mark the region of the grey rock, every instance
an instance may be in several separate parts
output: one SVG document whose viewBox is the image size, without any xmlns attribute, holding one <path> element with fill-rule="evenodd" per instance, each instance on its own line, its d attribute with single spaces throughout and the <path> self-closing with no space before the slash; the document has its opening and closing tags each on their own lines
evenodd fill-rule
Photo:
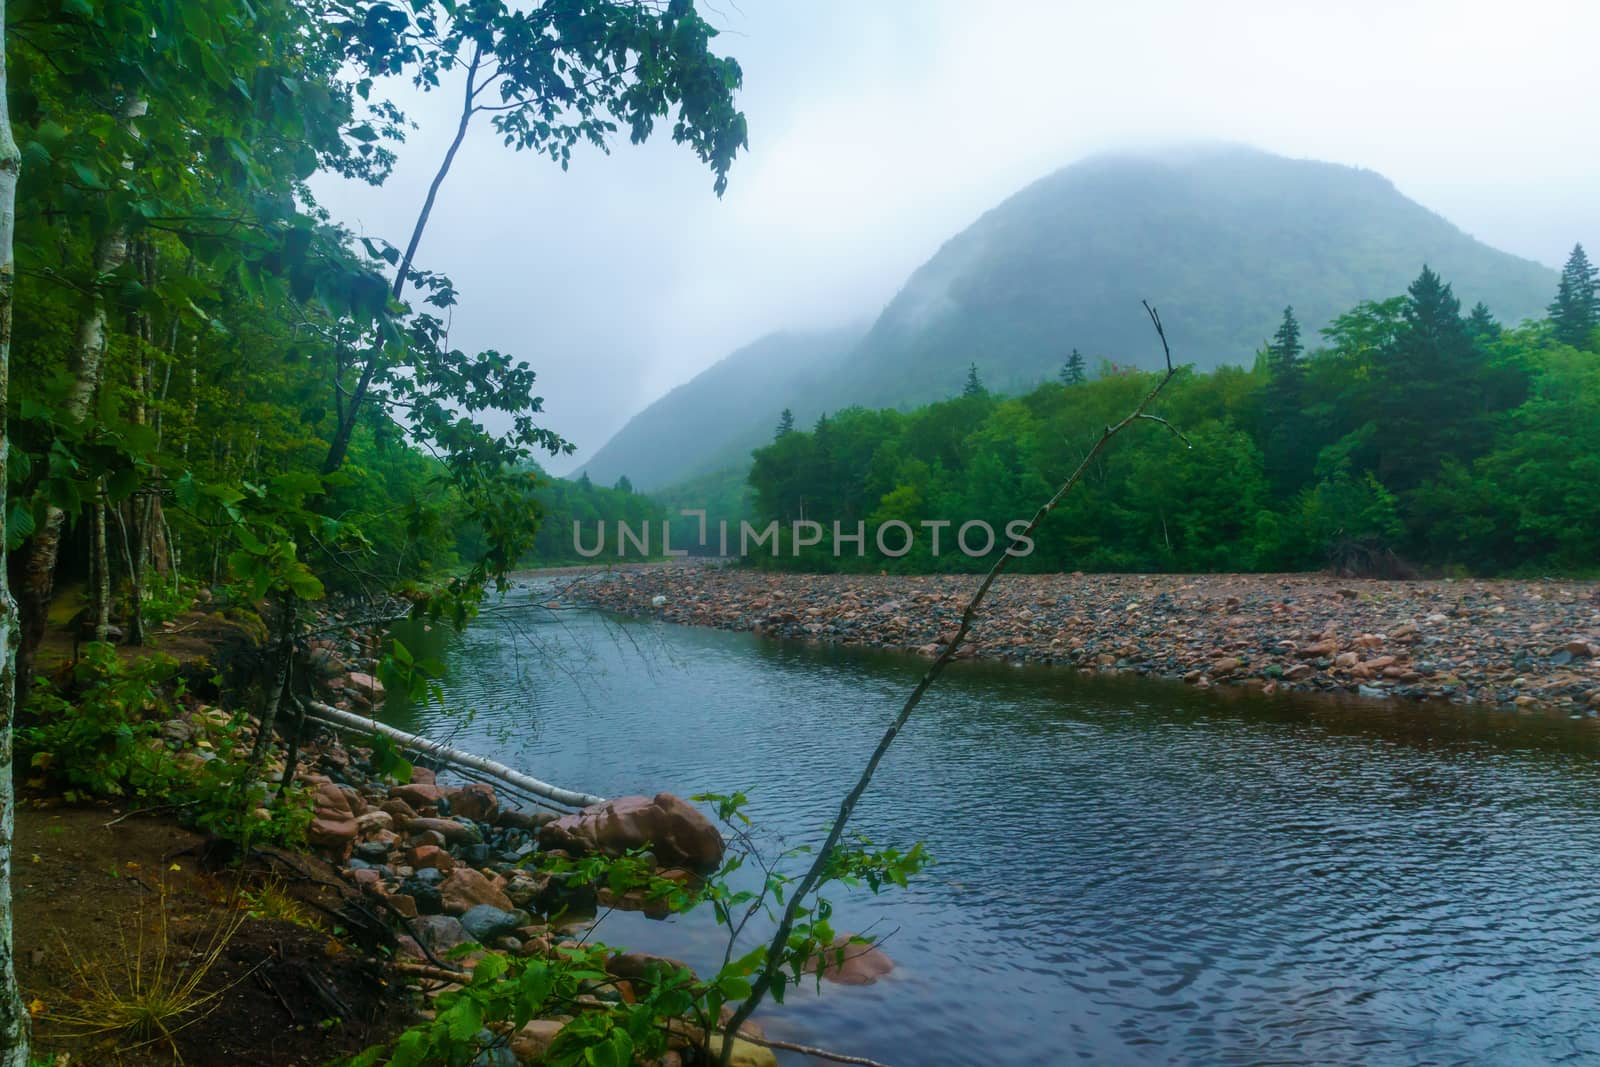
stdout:
<svg viewBox="0 0 1600 1067">
<path fill-rule="evenodd" d="M 411 921 L 411 926 L 421 943 L 435 953 L 440 954 L 464 942 L 477 939 L 471 936 L 460 920 L 444 915 L 424 915 Z"/>
<path fill-rule="evenodd" d="M 515 931 L 523 922 L 519 915 L 483 903 L 471 908 L 460 917 L 460 924 L 471 938 L 481 944 L 487 945 Z"/>
</svg>

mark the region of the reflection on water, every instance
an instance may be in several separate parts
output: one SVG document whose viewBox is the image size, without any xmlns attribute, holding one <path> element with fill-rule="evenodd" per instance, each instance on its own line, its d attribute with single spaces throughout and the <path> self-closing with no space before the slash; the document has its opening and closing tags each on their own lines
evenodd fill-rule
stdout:
<svg viewBox="0 0 1600 1067">
<path fill-rule="evenodd" d="M 841 901 L 837 927 L 892 932 L 886 947 L 899 969 L 878 985 L 798 997 L 766 1020 L 770 1032 L 907 1066 L 1080 1062 L 1146 1064 L 1600 1063 L 1600 733 L 1593 720 L 1535 719 L 1476 711 L 1219 693 L 1135 679 L 963 663 L 945 674 L 886 761 L 853 826 L 879 843 L 924 841 L 938 861 L 908 892 Z M 395 720 L 567 786 L 603 794 L 747 790 L 753 815 L 778 842 L 805 842 L 824 824 L 924 663 L 900 656 L 787 643 L 543 608 L 525 591 L 491 611 L 450 647 L 449 703 L 475 710 L 467 719 L 399 711 Z M 721 946 L 705 922 L 610 916 L 598 936 L 710 965 Z"/>
</svg>

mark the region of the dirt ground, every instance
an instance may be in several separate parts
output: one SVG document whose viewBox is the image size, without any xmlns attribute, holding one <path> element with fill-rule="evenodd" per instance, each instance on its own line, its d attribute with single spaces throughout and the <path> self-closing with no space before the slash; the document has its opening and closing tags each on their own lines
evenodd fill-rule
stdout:
<svg viewBox="0 0 1600 1067">
<path fill-rule="evenodd" d="M 58 806 L 45 799 L 25 802 L 18 811 L 14 877 L 19 982 L 34 1014 L 37 1052 L 81 1064 L 295 1067 L 328 1064 L 393 1035 L 412 1018 L 412 999 L 371 955 L 346 943 L 342 921 L 350 902 L 335 873 L 299 856 L 275 863 L 269 856 L 233 866 L 206 855 L 206 842 L 168 817 L 139 814 L 117 821 L 122 811 L 109 806 Z M 159 970 L 171 979 L 202 966 L 215 948 L 215 961 L 196 986 L 200 996 L 216 995 L 168 1024 L 172 1040 L 126 1033 L 89 1034 L 59 1018 L 84 1008 L 85 974 L 122 992 L 132 983 L 135 962 L 147 988 Z M 225 940 L 219 935 L 239 914 L 239 895 L 270 883 L 298 905 L 294 920 L 247 916 Z"/>
</svg>

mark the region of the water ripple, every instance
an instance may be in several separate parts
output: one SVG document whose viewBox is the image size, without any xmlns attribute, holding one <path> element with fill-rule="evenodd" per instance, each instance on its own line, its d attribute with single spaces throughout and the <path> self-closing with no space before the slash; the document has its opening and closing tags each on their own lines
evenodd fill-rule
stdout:
<svg viewBox="0 0 1600 1067">
<path fill-rule="evenodd" d="M 879 986 L 798 995 L 767 1020 L 772 1033 L 904 1064 L 1491 1064 L 1600 1062 L 1595 990 L 1600 987 L 1600 782 L 1595 734 L 1568 723 L 1438 710 L 1215 695 L 1156 683 L 962 663 L 932 692 L 858 811 L 857 829 L 880 843 L 924 841 L 939 861 L 909 893 L 840 900 L 837 925 L 895 930 L 887 948 L 899 969 Z M 768 838 L 791 844 L 813 839 L 923 664 L 900 657 L 545 611 L 524 594 L 489 613 L 451 649 L 450 701 L 478 712 L 469 720 L 413 714 L 407 722 L 563 784 L 609 794 L 745 789 Z M 612 917 L 601 936 L 667 950 L 705 967 L 721 952 L 715 931 L 694 918 L 663 923 Z"/>
</svg>

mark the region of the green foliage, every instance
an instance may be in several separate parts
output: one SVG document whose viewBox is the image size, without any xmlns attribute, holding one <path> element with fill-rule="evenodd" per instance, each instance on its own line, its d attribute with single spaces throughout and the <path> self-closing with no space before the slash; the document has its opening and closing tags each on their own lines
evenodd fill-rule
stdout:
<svg viewBox="0 0 1600 1067">
<path fill-rule="evenodd" d="M 1600 328 L 1600 269 L 1591 264 L 1582 245 L 1576 244 L 1562 271 L 1556 297 L 1549 307 L 1550 320 L 1557 342 L 1573 347 L 1586 347 L 1595 331 Z"/>
<path fill-rule="evenodd" d="M 151 747 L 145 743 L 153 737 L 169 708 L 164 688 L 176 672 L 177 662 L 169 657 L 153 656 L 125 665 L 111 645 L 96 642 L 86 645 L 73 671 L 69 691 L 39 690 L 24 714 L 25 725 L 18 731 L 18 748 L 27 765 L 69 786 L 100 795 L 124 795 L 130 791 L 131 781 L 149 768 Z"/>
<path fill-rule="evenodd" d="M 765 945 L 741 951 L 740 937 L 756 917 L 774 922 L 793 882 L 783 865 L 807 854 L 807 848 L 792 849 L 768 861 L 755 849 L 743 793 L 697 795 L 694 800 L 712 805 L 739 847 L 730 851 L 720 871 L 693 884 L 662 878 L 648 852 L 637 851 L 618 857 L 538 857 L 540 872 L 568 886 L 602 887 L 681 912 L 708 905 L 729 938 L 723 962 L 716 974 L 702 979 L 685 970 L 658 964 L 634 982 L 631 1002 L 615 995 L 616 980 L 606 971 L 606 961 L 617 949 L 600 944 L 562 945 L 548 959 L 485 954 L 462 987 L 439 996 L 433 1020 L 407 1030 L 390 1045 L 370 1048 L 345 1067 L 412 1067 L 482 1063 L 485 1052 L 506 1046 L 512 1032 L 532 1018 L 570 1015 L 541 1062 L 562 1067 L 597 1067 L 647 1062 L 666 1050 L 669 1033 L 712 1034 L 726 1006 L 739 1003 L 751 993 L 753 977 L 767 964 Z M 774 974 L 773 997 L 781 1002 L 785 990 L 842 962 L 847 945 L 872 943 L 856 936 L 841 944 L 830 924 L 832 904 L 813 895 L 784 948 Z M 862 886 L 875 893 L 888 886 L 903 887 L 931 861 L 920 844 L 906 851 L 876 848 L 864 838 L 832 855 L 823 885 Z M 760 873 L 755 883 L 743 876 L 756 868 Z M 459 946 L 453 953 L 465 955 L 474 946 Z"/>
<path fill-rule="evenodd" d="M 179 809 L 195 827 L 240 842 L 296 844 L 302 842 L 311 818 L 310 799 L 295 789 L 264 816 L 257 812 L 269 800 L 266 788 L 248 781 L 247 745 L 241 737 L 242 715 L 223 720 L 193 719 L 204 730 L 203 745 L 176 752 L 158 735 L 163 722 L 178 714 L 185 691 L 173 659 L 154 654 L 125 663 L 108 643 L 87 644 L 65 689 L 36 688 L 17 734 L 19 756 L 34 773 L 68 792 L 125 798 L 145 807 L 167 806 Z"/>
<path fill-rule="evenodd" d="M 1360 303 L 1323 330 L 1324 346 L 1304 355 L 1298 318 L 1286 308 L 1275 336 L 1251 370 L 1181 371 L 1154 411 L 1185 433 L 1188 444 L 1165 432 L 1100 457 L 1080 487 L 1046 522 L 1017 570 L 1200 571 L 1362 566 L 1352 559 L 1396 559 L 1441 570 L 1586 572 L 1594 567 L 1594 493 L 1585 491 L 1600 418 L 1600 355 L 1553 343 L 1550 330 L 1538 324 L 1507 330 L 1482 305 L 1464 318 L 1450 284 L 1426 267 L 1402 297 Z M 919 572 L 986 569 L 995 556 L 966 557 L 952 545 L 961 523 L 983 519 L 997 534 L 994 551 L 1005 550 L 1004 525 L 1027 519 L 1071 471 L 1103 427 L 1121 417 L 1149 387 L 1150 377 L 1109 365 L 1097 381 L 1042 385 L 1016 398 L 972 394 L 905 412 L 843 409 L 813 431 L 788 434 L 755 451 L 749 477 L 756 521 L 785 524 L 780 554 L 756 558 L 759 565 L 823 570 Z M 886 522 L 906 522 L 917 536 L 903 557 L 878 551 L 873 531 Z M 826 529 L 822 544 L 796 552 L 792 523 L 803 518 Z M 831 525 L 848 534 L 863 519 L 868 526 L 865 553 L 846 543 L 835 555 Z M 939 556 L 932 553 L 932 523 L 944 522 Z"/>
</svg>

